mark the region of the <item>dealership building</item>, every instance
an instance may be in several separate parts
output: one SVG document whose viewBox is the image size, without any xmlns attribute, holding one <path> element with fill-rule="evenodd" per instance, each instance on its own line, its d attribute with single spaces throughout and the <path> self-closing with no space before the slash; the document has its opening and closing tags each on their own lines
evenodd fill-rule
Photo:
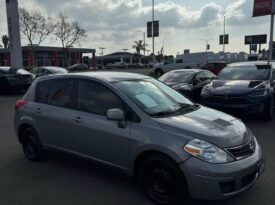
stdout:
<svg viewBox="0 0 275 205">
<path fill-rule="evenodd" d="M 96 64 L 95 55 L 96 51 L 95 49 L 83 48 L 71 48 L 53 47 L 37 46 L 33 50 L 31 46 L 22 46 L 22 52 L 23 64 L 24 68 L 31 68 L 35 66 L 54 66 L 67 67 L 78 63 L 82 63 L 83 59 L 83 55 L 87 55 L 92 56 L 91 66 L 95 68 Z M 11 57 L 9 49 L 0 48 L 0 66 L 11 66 Z"/>
</svg>

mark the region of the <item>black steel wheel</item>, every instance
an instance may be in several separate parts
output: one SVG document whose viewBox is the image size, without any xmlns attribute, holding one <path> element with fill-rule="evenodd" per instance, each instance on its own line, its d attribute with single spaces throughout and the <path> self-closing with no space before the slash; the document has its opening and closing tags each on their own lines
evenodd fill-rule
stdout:
<svg viewBox="0 0 275 205">
<path fill-rule="evenodd" d="M 21 140 L 23 151 L 25 155 L 29 160 L 34 161 L 38 161 L 42 160 L 44 152 L 37 134 L 36 133 L 33 128 L 28 128 L 24 130 L 21 137 Z"/>
<path fill-rule="evenodd" d="M 167 157 L 162 155 L 152 155 L 144 160 L 141 166 L 140 171 L 140 182 L 146 194 L 150 200 L 157 204 L 165 205 L 176 204 L 184 204 L 187 194 L 187 189 L 185 179 L 182 172 L 179 168 L 177 164 Z"/>
</svg>

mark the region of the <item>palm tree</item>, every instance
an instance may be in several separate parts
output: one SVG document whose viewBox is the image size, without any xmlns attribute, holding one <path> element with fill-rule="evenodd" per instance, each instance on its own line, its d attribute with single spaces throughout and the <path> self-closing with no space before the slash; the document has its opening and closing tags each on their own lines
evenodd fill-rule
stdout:
<svg viewBox="0 0 275 205">
<path fill-rule="evenodd" d="M 9 41 L 9 37 L 7 35 L 3 35 L 2 37 L 2 41 L 4 45 L 4 48 L 8 48 Z"/>
<path fill-rule="evenodd" d="M 135 44 L 131 47 L 135 49 L 136 49 L 136 54 L 137 54 L 139 58 L 139 62 L 141 62 L 141 50 L 144 50 L 145 48 L 145 47 L 142 40 L 138 40 L 140 41 L 134 41 Z"/>
</svg>

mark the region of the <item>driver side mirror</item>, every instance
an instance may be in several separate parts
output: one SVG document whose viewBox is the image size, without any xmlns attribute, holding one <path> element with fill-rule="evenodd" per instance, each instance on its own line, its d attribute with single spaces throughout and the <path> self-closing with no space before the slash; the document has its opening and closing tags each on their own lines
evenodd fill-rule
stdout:
<svg viewBox="0 0 275 205">
<path fill-rule="evenodd" d="M 108 120 L 117 121 L 124 121 L 125 119 L 124 113 L 121 109 L 113 108 L 115 109 L 111 109 L 107 110 L 107 114 L 106 115 Z"/>
</svg>

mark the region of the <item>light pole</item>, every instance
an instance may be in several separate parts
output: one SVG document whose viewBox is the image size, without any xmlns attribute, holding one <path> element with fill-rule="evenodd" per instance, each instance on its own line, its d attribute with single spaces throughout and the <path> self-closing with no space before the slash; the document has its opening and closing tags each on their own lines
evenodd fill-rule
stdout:
<svg viewBox="0 0 275 205">
<path fill-rule="evenodd" d="M 104 52 L 103 54 L 104 49 L 107 49 L 103 47 L 99 47 L 99 48 L 101 51 L 100 55 L 101 53 L 101 65 L 103 69 L 103 58 Z"/>
<path fill-rule="evenodd" d="M 139 30 L 136 32 L 143 33 L 143 44 L 144 58 L 144 64 L 145 62 L 145 57 L 146 53 L 145 55 L 146 48 L 145 37 L 146 33 L 143 31 L 139 31 Z"/>
<path fill-rule="evenodd" d="M 127 53 L 125 52 L 129 50 L 125 48 L 126 49 L 122 49 L 124 52 L 122 60 L 123 63 L 124 61 L 124 55 Z"/>
<path fill-rule="evenodd" d="M 205 47 L 206 45 L 205 50 L 206 48 L 206 54 L 208 50 L 208 42 L 214 39 L 200 39 L 205 42 Z"/>
<path fill-rule="evenodd" d="M 152 45 L 153 59 L 153 65 L 155 62 L 155 48 L 154 35 L 154 31 L 153 33 L 154 29 L 154 0 L 152 0 Z"/>
<path fill-rule="evenodd" d="M 224 18 L 224 22 L 223 31 L 223 53 L 225 53 L 225 29 L 226 17 L 227 17 L 225 14 Z"/>
</svg>

